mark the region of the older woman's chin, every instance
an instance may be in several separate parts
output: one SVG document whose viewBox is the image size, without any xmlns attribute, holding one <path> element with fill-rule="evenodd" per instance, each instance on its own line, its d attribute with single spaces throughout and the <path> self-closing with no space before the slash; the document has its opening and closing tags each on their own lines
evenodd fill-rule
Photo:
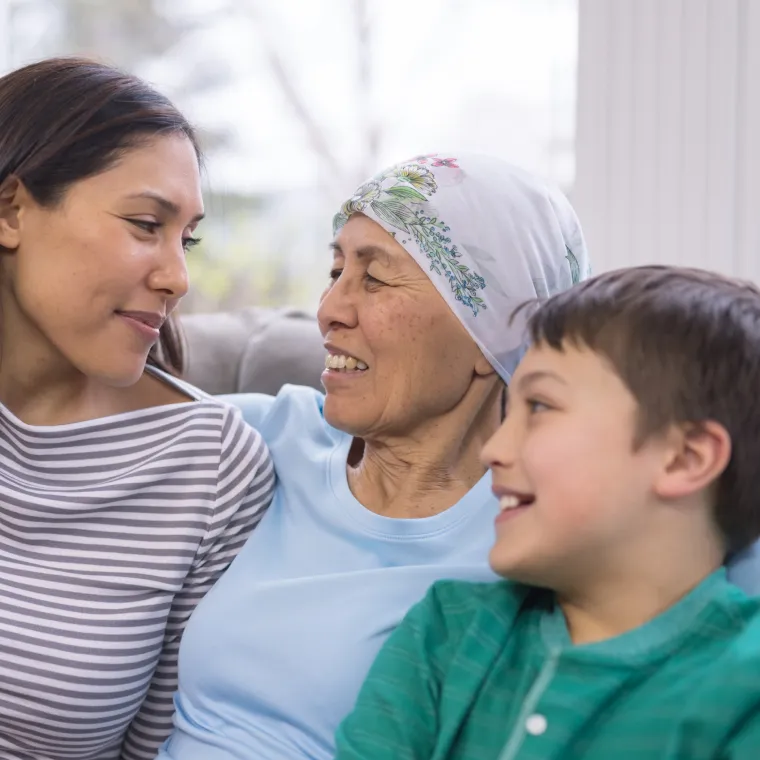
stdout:
<svg viewBox="0 0 760 760">
<path fill-rule="evenodd" d="M 325 397 L 323 412 L 324 419 L 331 427 L 356 437 L 361 437 L 368 427 L 368 410 L 366 405 L 359 406 L 344 399 L 339 399 L 328 391 Z"/>
<path fill-rule="evenodd" d="M 325 397 L 323 411 L 324 418 L 333 428 L 355 435 L 360 435 L 372 417 L 372 410 L 380 404 L 375 402 L 374 395 L 366 384 L 365 373 L 351 372 L 343 372 L 327 369 L 322 376 L 322 383 L 325 390 Z"/>
</svg>

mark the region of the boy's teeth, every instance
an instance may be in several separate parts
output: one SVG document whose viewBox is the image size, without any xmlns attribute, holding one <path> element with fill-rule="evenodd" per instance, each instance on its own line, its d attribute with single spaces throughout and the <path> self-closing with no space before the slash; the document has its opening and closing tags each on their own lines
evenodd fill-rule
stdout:
<svg viewBox="0 0 760 760">
<path fill-rule="evenodd" d="M 350 371 L 357 370 L 364 370 L 368 369 L 368 365 L 352 356 L 333 354 L 327 354 L 325 361 L 325 368 L 329 369 Z"/>
<path fill-rule="evenodd" d="M 512 509 L 518 507 L 521 503 L 519 499 L 515 496 L 511 495 L 504 495 L 500 497 L 500 508 L 502 511 Z"/>
</svg>

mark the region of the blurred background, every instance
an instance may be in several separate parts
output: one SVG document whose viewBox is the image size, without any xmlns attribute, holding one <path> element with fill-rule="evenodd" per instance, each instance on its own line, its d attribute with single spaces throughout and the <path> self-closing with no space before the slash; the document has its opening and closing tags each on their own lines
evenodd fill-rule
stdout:
<svg viewBox="0 0 760 760">
<path fill-rule="evenodd" d="M 553 178 L 569 190 L 573 185 L 577 22 L 576 0 L 132 0 L 0 0 L 0 75 L 29 61 L 57 54 L 83 54 L 107 61 L 148 79 L 177 103 L 201 130 L 207 157 L 206 196 L 207 218 L 198 232 L 204 242 L 189 255 L 193 288 L 181 306 L 184 313 L 229 310 L 250 306 L 288 305 L 313 308 L 327 280 L 332 215 L 356 186 L 385 164 L 430 151 L 470 149 L 499 155 Z"/>
<path fill-rule="evenodd" d="M 170 95 L 201 129 L 208 158 L 206 196 L 208 219 L 202 226 L 203 244 L 190 255 L 194 288 L 182 306 L 185 313 L 289 305 L 313 310 L 326 279 L 331 214 L 359 182 L 385 164 L 425 152 L 469 149 L 501 156 L 558 182 L 571 197 L 583 222 L 595 270 L 651 262 L 693 264 L 760 281 L 760 0 L 40 0 L 0 0 L 0 74 L 37 58 L 58 54 L 89 54 L 139 74 Z"/>
</svg>

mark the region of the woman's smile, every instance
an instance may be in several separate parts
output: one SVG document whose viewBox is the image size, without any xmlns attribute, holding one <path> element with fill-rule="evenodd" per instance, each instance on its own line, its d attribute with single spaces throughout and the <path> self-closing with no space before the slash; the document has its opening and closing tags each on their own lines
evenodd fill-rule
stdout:
<svg viewBox="0 0 760 760">
<path fill-rule="evenodd" d="M 139 335 L 147 340 L 152 344 L 158 340 L 160 335 L 160 329 L 165 320 L 164 316 L 158 313 L 135 311 L 117 311 L 116 314 L 133 330 Z"/>
</svg>

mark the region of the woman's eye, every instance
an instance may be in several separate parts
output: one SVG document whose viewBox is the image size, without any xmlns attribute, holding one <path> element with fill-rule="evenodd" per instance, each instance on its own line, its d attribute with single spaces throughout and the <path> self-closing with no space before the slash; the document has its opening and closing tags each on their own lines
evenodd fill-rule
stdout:
<svg viewBox="0 0 760 760">
<path fill-rule="evenodd" d="M 128 222 L 139 229 L 153 236 L 159 229 L 163 227 L 162 223 L 153 221 L 137 219 L 127 219 Z M 197 238 L 192 236 L 187 236 L 182 238 L 182 244 L 183 250 L 187 251 L 197 245 L 201 242 L 201 238 Z"/>
<path fill-rule="evenodd" d="M 364 277 L 365 282 L 370 285 L 381 285 L 386 284 L 365 272 Z M 337 269 L 337 268 L 330 271 L 329 277 L 332 283 L 334 283 L 339 279 L 343 272 L 343 269 Z"/>
<path fill-rule="evenodd" d="M 183 238 L 182 242 L 184 251 L 187 251 L 196 246 L 201 242 L 201 238 L 198 238 L 190 236 Z"/>
<path fill-rule="evenodd" d="M 142 230 L 148 233 L 153 234 L 163 225 L 157 222 L 135 219 L 129 219 L 128 221 L 133 225 Z"/>
</svg>

